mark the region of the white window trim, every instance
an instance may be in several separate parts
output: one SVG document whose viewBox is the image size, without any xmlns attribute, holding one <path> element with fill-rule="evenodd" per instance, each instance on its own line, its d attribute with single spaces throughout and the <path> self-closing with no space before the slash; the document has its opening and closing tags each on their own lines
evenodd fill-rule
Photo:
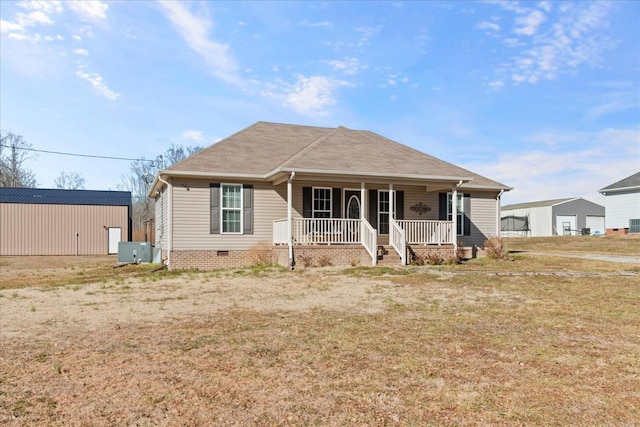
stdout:
<svg viewBox="0 0 640 427">
<path fill-rule="evenodd" d="M 380 232 L 381 216 L 384 214 L 388 215 L 387 227 L 391 227 L 391 217 L 390 190 L 378 190 L 378 195 L 377 206 L 378 216 L 377 221 L 378 227 L 378 233 L 381 234 Z M 387 201 L 388 206 L 389 210 L 387 211 L 381 211 L 381 193 L 385 193 L 389 194 Z M 383 234 L 388 236 L 388 232 Z"/>
<path fill-rule="evenodd" d="M 244 210 L 243 201 L 243 185 L 235 183 L 221 183 L 220 186 L 220 234 L 228 234 L 239 235 L 243 234 L 244 227 L 243 220 L 243 208 Z M 240 188 L 240 208 L 224 208 L 224 190 L 225 186 L 228 187 L 232 186 Z M 240 232 L 234 232 L 224 231 L 224 211 L 240 211 Z"/>
<path fill-rule="evenodd" d="M 459 193 L 458 191 L 457 196 L 460 201 L 460 209 L 457 213 L 458 217 L 457 222 L 460 228 L 460 233 L 457 233 L 457 236 L 464 236 L 465 231 L 464 226 L 464 193 Z M 447 219 L 452 222 L 452 214 L 451 210 L 453 193 L 448 191 L 447 196 Z"/>
<path fill-rule="evenodd" d="M 312 219 L 320 219 L 315 216 L 316 212 L 328 212 L 329 214 L 328 218 L 333 218 L 333 205 L 332 207 L 333 200 L 333 196 L 332 191 L 334 190 L 330 187 L 312 187 Z M 315 205 L 316 196 L 315 189 L 324 190 L 329 190 L 329 210 L 316 210 Z"/>
</svg>

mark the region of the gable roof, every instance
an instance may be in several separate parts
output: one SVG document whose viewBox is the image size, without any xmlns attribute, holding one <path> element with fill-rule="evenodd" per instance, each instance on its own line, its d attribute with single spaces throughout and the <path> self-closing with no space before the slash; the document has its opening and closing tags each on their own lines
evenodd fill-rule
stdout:
<svg viewBox="0 0 640 427">
<path fill-rule="evenodd" d="M 131 192 L 125 191 L 105 191 L 83 190 L 49 189 L 0 187 L 0 203 L 44 204 L 81 205 L 125 206 L 131 206 Z"/>
<path fill-rule="evenodd" d="M 555 199 L 539 201 L 521 203 L 517 204 L 506 205 L 501 207 L 501 210 L 508 210 L 523 209 L 541 207 L 549 207 L 557 205 L 579 199 L 577 198 L 563 198 L 561 199 Z"/>
<path fill-rule="evenodd" d="M 614 192 L 619 191 L 632 190 L 636 189 L 640 190 L 640 172 L 632 175 L 599 190 L 600 193 Z"/>
<path fill-rule="evenodd" d="M 354 130 L 343 127 L 333 128 L 259 122 L 212 145 L 175 164 L 160 172 L 159 176 L 221 176 L 276 180 L 293 172 L 322 175 L 365 176 L 428 181 L 455 182 L 464 181 L 463 188 L 510 190 L 507 186 L 369 131 Z M 158 176 L 152 187 L 152 192 L 157 183 Z"/>
</svg>

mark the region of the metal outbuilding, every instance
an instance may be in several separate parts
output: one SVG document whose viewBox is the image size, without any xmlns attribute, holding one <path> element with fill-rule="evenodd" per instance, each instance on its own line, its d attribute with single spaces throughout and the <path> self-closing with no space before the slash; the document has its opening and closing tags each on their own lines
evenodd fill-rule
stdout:
<svg viewBox="0 0 640 427">
<path fill-rule="evenodd" d="M 0 188 L 0 255 L 96 255 L 117 254 L 119 241 L 131 241 L 131 220 L 132 200 L 130 192 L 122 191 L 67 190 L 59 189 L 10 188 Z"/>
<path fill-rule="evenodd" d="M 566 198 L 508 205 L 501 207 L 501 235 L 507 237 L 518 236 L 529 237 L 539 237 L 559 235 L 576 235 L 580 234 L 603 235 L 605 231 L 605 207 L 596 203 L 580 198 Z"/>
</svg>

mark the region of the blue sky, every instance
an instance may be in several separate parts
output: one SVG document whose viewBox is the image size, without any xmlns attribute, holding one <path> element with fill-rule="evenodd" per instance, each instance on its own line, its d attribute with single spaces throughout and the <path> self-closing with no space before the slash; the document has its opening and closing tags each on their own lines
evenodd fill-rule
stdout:
<svg viewBox="0 0 640 427">
<path fill-rule="evenodd" d="M 3 129 L 23 136 L 35 149 L 107 156 L 154 159 L 173 143 L 207 146 L 258 121 L 266 121 L 370 130 L 513 187 L 503 198 L 503 204 L 566 197 L 583 197 L 602 202 L 597 190 L 640 170 L 640 1 L 592 2 L 531 1 L 323 2 L 1 1 L 0 124 Z M 76 171 L 86 179 L 86 189 L 116 189 L 130 168 L 127 161 L 89 159 L 41 153 L 26 164 L 35 172 L 39 187 L 51 188 L 61 171 Z"/>
</svg>

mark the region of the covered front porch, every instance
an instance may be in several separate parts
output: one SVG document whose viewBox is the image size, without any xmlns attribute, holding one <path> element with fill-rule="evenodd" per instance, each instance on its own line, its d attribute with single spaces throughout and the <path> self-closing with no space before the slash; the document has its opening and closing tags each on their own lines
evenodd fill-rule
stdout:
<svg viewBox="0 0 640 427">
<path fill-rule="evenodd" d="M 378 251 L 379 245 L 390 245 L 398 255 L 403 266 L 408 263 L 407 252 L 407 245 L 451 245 L 455 247 L 456 243 L 456 236 L 454 232 L 456 228 L 454 221 L 421 220 L 400 220 L 390 219 L 388 235 L 380 235 L 376 229 L 365 219 L 313 218 L 285 218 L 274 221 L 273 226 L 273 243 L 277 245 L 285 245 L 290 243 L 291 247 L 298 245 L 360 245 L 365 249 L 371 258 L 371 265 L 376 265 L 378 260 Z"/>
</svg>

